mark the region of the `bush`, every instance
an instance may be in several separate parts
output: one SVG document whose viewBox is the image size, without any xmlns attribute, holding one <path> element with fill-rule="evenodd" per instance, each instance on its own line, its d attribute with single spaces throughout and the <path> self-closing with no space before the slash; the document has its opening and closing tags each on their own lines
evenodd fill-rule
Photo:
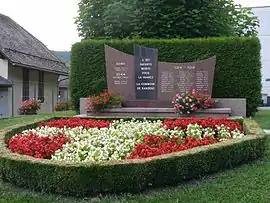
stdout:
<svg viewBox="0 0 270 203">
<path fill-rule="evenodd" d="M 263 156 L 266 146 L 265 142 L 267 138 L 263 135 L 261 130 L 253 120 L 249 119 L 244 121 L 245 129 L 248 135 L 241 139 L 231 140 L 211 145 L 166 155 L 163 155 L 142 160 L 129 160 L 113 162 L 89 163 L 70 164 L 63 162 L 56 162 L 48 160 L 37 160 L 31 157 L 14 154 L 7 149 L 4 141 L 7 140 L 16 133 L 39 124 L 34 123 L 4 132 L 0 132 L 0 176 L 3 180 L 8 181 L 16 185 L 26 187 L 35 190 L 66 195 L 81 196 L 86 196 L 103 193 L 138 192 L 150 187 L 159 187 L 178 184 L 183 181 L 192 179 L 224 169 L 228 168 L 257 159 Z"/>
<path fill-rule="evenodd" d="M 76 110 L 73 104 L 72 100 L 69 100 L 68 102 L 69 110 L 71 110 L 76 111 Z"/>
<path fill-rule="evenodd" d="M 18 113 L 21 115 L 31 115 L 36 114 L 39 109 L 40 109 L 41 105 L 40 101 L 35 99 L 29 99 L 24 101 L 23 101 L 21 106 L 18 110 Z"/>
<path fill-rule="evenodd" d="M 191 39 L 183 40 L 179 39 L 163 40 L 146 39 L 136 40 L 86 40 L 76 44 L 72 48 L 70 85 L 72 100 L 76 109 L 79 109 L 79 99 L 88 97 L 90 95 L 96 95 L 103 90 L 107 88 L 106 79 L 106 73 L 104 49 L 104 43 L 126 53 L 133 54 L 133 45 L 136 44 L 159 49 L 159 61 L 176 62 L 189 62 L 197 60 L 203 60 L 216 54 L 217 58 L 212 98 L 247 98 L 247 116 L 253 115 L 257 108 L 261 102 L 261 79 L 260 44 L 258 38 L 208 38 L 206 39 Z"/>
<path fill-rule="evenodd" d="M 55 105 L 55 109 L 54 107 L 55 111 L 65 111 L 69 110 L 69 103 L 67 102 L 57 102 Z"/>
</svg>

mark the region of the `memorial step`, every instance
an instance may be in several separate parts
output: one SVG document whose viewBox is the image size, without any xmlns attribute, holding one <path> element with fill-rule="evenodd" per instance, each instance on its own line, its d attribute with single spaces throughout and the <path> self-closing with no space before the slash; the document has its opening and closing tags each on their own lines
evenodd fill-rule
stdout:
<svg viewBox="0 0 270 203">
<path fill-rule="evenodd" d="M 105 111 L 98 113 L 87 112 L 87 116 L 100 116 L 105 117 L 103 116 L 114 117 L 163 117 L 168 118 L 187 117 L 227 117 L 225 118 L 230 117 L 230 116 L 232 112 L 231 108 L 212 108 L 204 110 L 200 110 L 189 115 L 181 115 L 176 114 L 174 109 L 172 108 L 147 108 L 138 107 L 134 108 L 120 108 L 106 109 Z"/>
</svg>

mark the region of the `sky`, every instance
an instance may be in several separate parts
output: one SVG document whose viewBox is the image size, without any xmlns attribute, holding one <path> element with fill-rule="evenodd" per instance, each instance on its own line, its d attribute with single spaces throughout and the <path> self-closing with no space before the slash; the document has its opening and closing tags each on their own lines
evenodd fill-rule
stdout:
<svg viewBox="0 0 270 203">
<path fill-rule="evenodd" d="M 49 49 L 58 51 L 71 50 L 71 45 L 80 40 L 74 20 L 77 14 L 78 7 L 77 5 L 80 0 L 0 0 L 0 13 L 6 15 L 10 17 L 33 35 L 48 47 Z"/>
<path fill-rule="evenodd" d="M 49 49 L 57 51 L 63 51 L 70 50 L 71 46 L 76 42 L 80 41 L 74 19 L 77 15 L 78 7 L 78 2 L 81 0 L 0 0 L 0 13 L 9 16 L 47 46 Z M 236 3 L 251 7 L 256 6 L 270 6 L 270 0 L 235 0 Z"/>
</svg>

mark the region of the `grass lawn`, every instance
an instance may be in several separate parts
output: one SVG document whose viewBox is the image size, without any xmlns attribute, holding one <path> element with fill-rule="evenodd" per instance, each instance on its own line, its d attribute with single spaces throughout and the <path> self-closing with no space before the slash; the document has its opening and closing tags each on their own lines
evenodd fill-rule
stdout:
<svg viewBox="0 0 270 203">
<path fill-rule="evenodd" d="M 7 203 L 72 203 L 101 202 L 157 202 L 155 203 L 164 202 L 177 203 L 175 202 L 208 203 L 212 202 L 245 203 L 256 202 L 261 203 L 266 202 L 270 202 L 270 138 L 268 142 L 269 149 L 268 149 L 265 157 L 261 160 L 252 164 L 242 166 L 233 170 L 229 170 L 204 179 L 176 187 L 152 191 L 141 195 L 133 195 L 113 196 L 84 199 L 76 199 L 42 194 L 16 188 L 6 183 L 0 182 L 0 202 Z M 270 128 L 270 111 L 260 111 L 255 118 L 263 128 Z M 0 121 L 0 126 L 5 126 L 15 124 L 24 120 L 15 117 L 16 121 L 10 120 L 9 124 L 4 120 Z M 30 118 L 35 120 L 35 116 Z M 42 115 L 46 117 L 50 115 Z M 26 117 L 23 119 L 31 119 Z"/>
<path fill-rule="evenodd" d="M 255 120 L 260 124 L 263 129 L 270 129 L 270 110 L 261 110 L 257 112 L 256 115 Z"/>
<path fill-rule="evenodd" d="M 41 114 L 34 115 L 28 116 L 21 116 L 5 119 L 0 119 L 0 129 L 10 126 L 23 123 L 24 122 L 28 122 L 33 121 L 37 119 L 41 119 L 44 118 L 44 119 L 53 117 L 58 116 L 56 117 L 67 116 L 71 116 L 75 115 L 75 112 L 73 111 L 65 111 L 61 112 L 57 112 Z"/>
</svg>

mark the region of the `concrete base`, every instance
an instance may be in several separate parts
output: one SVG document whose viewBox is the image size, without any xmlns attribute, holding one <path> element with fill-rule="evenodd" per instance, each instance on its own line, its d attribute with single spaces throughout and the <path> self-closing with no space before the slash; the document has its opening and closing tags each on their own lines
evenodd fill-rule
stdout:
<svg viewBox="0 0 270 203">
<path fill-rule="evenodd" d="M 116 117 L 158 117 L 167 118 L 188 117 L 198 117 L 202 118 L 209 117 L 223 117 L 225 118 L 230 117 L 231 113 L 231 108 L 214 108 L 203 110 L 198 111 L 189 115 L 181 115 L 176 114 L 173 108 L 115 108 L 113 109 L 108 109 L 102 112 L 98 113 L 87 112 L 87 116 Z"/>
<path fill-rule="evenodd" d="M 245 119 L 246 115 L 246 99 L 242 98 L 215 98 L 216 101 L 217 99 L 217 108 L 230 108 L 231 110 L 230 116 L 244 117 Z M 164 108 L 165 107 L 172 107 L 170 102 L 167 101 L 167 106 L 165 101 L 153 102 L 155 101 L 148 101 L 147 104 L 149 104 L 150 106 L 141 106 L 141 108 L 152 108 L 157 106 L 151 106 L 152 105 L 159 104 L 165 105 Z M 87 98 L 81 98 L 80 101 L 80 114 L 87 114 L 86 106 L 87 100 Z M 126 105 L 138 105 L 138 101 L 133 103 L 131 102 L 126 102 Z M 146 102 L 147 101 L 140 101 L 145 103 L 143 104 L 146 105 Z M 127 106 L 127 108 L 134 108 L 131 106 Z M 128 114 L 131 116 L 133 115 Z"/>
</svg>

